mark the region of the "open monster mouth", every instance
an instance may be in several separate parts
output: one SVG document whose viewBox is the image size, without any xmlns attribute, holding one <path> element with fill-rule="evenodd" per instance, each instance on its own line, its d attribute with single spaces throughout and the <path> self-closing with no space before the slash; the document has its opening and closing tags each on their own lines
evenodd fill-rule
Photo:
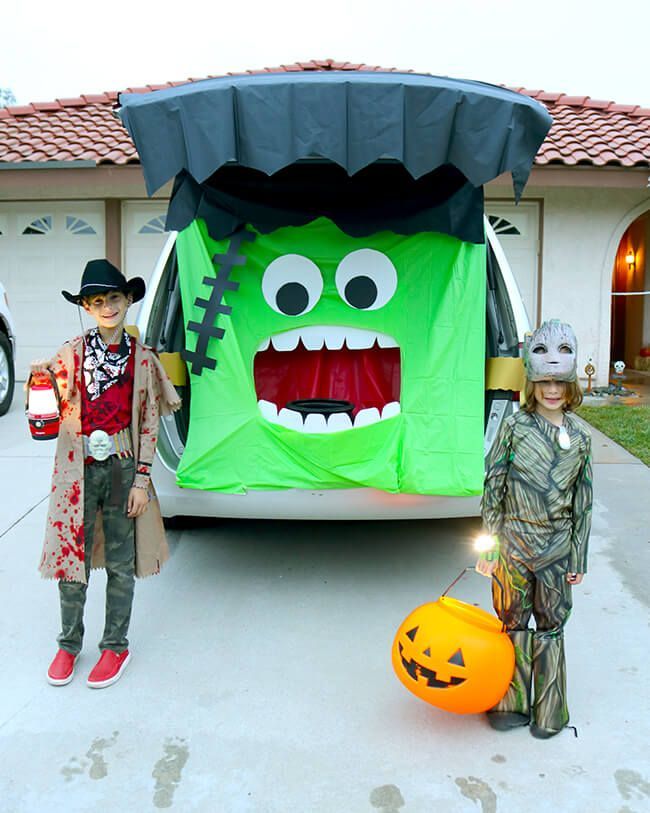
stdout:
<svg viewBox="0 0 650 813">
<path fill-rule="evenodd" d="M 312 433 L 334 432 L 368 425 L 397 415 L 400 411 L 400 386 L 401 378 L 400 351 L 396 341 L 388 335 L 362 329 L 333 326 L 310 326 L 279 333 L 262 342 L 254 358 L 254 379 L 259 408 L 265 419 L 297 431 Z"/>
</svg>

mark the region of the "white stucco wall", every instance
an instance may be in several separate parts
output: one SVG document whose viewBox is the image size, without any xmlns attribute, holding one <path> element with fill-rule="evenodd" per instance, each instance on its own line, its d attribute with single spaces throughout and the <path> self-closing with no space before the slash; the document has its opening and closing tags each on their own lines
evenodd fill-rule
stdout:
<svg viewBox="0 0 650 813">
<path fill-rule="evenodd" d="M 579 345 L 579 371 L 584 378 L 582 371 L 590 355 L 596 368 L 598 385 L 607 384 L 608 375 L 611 313 L 611 279 L 617 247 L 626 228 L 639 216 L 650 208 L 650 191 L 645 189 L 577 188 L 532 186 L 527 188 L 524 198 L 543 198 L 541 285 L 541 320 L 557 317 L 574 325 Z"/>
</svg>

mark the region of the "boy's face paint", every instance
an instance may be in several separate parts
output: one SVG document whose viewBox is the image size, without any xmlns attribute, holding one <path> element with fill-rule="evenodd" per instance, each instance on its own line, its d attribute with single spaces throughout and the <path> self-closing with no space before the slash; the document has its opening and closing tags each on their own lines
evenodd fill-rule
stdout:
<svg viewBox="0 0 650 813">
<path fill-rule="evenodd" d="M 112 291 L 106 294 L 99 294 L 88 297 L 82 300 L 84 309 L 94 318 L 100 329 L 113 330 L 123 323 L 128 308 L 131 303 L 131 299 L 121 291 Z"/>
<path fill-rule="evenodd" d="M 191 376 L 191 414 L 187 445 L 177 473 L 180 486 L 241 492 L 249 488 L 332 488 L 368 485 L 390 491 L 448 494 L 480 494 L 483 471 L 483 409 L 485 248 L 429 232 L 407 237 L 388 232 L 354 239 L 323 218 L 301 228 L 285 227 L 240 246 L 246 264 L 234 264 L 228 279 L 238 284 L 225 291 L 222 302 L 233 310 L 215 320 L 224 337 L 210 339 L 206 355 L 217 361 L 216 367 Z M 213 243 L 201 222 L 195 222 L 178 237 L 178 255 L 185 324 L 205 321 L 212 287 L 203 280 L 216 278 L 219 266 L 210 258 L 227 253 L 229 242 Z M 186 331 L 187 349 L 194 352 L 197 342 L 195 326 Z"/>
</svg>

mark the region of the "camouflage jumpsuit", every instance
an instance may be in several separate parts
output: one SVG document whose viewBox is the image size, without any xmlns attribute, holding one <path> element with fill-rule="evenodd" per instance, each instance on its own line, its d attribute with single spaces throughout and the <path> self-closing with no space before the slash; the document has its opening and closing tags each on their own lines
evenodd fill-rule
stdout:
<svg viewBox="0 0 650 813">
<path fill-rule="evenodd" d="M 95 521 L 100 510 L 105 534 L 104 548 L 107 577 L 105 623 L 104 633 L 99 646 L 100 650 L 109 649 L 119 653 L 128 648 L 127 632 L 129 627 L 134 593 L 135 565 L 135 520 L 127 516 L 127 500 L 135 477 L 135 465 L 133 457 L 120 459 L 113 455 L 106 460 L 86 463 L 84 467 L 84 482 L 85 569 L 86 583 L 62 580 L 58 582 L 60 597 L 62 630 L 57 639 L 59 647 L 75 655 L 81 650 L 84 631 L 83 616 L 90 571 Z"/>
<path fill-rule="evenodd" d="M 531 721 L 540 736 L 550 736 L 563 728 L 569 719 L 566 697 L 566 676 L 563 629 L 572 607 L 571 587 L 566 580 L 566 573 L 586 573 L 587 546 L 591 523 L 592 485 L 591 438 L 583 424 L 570 413 L 564 413 L 564 425 L 572 442 L 569 450 L 562 450 L 558 443 L 558 428 L 536 413 L 521 410 L 504 422 L 488 456 L 482 510 L 483 521 L 488 532 L 500 536 L 500 560 L 492 580 L 493 603 L 497 614 L 506 627 L 515 647 L 516 659 L 515 673 L 508 693 L 489 714 L 507 719 L 519 718 L 521 724 Z M 536 620 L 535 632 L 527 627 L 532 614 Z M 531 716 L 531 687 L 534 691 L 533 711 Z"/>
</svg>

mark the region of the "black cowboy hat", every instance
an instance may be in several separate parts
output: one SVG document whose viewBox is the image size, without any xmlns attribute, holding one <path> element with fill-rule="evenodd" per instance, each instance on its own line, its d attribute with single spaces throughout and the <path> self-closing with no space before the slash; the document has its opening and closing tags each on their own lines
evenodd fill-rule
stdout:
<svg viewBox="0 0 650 813">
<path fill-rule="evenodd" d="M 89 261 L 86 265 L 82 275 L 80 289 L 78 294 L 73 294 L 65 290 L 61 291 L 66 300 L 74 304 L 80 304 L 83 298 L 98 294 L 104 294 L 109 291 L 118 290 L 132 296 L 133 303 L 143 299 L 145 292 L 145 281 L 140 277 L 135 277 L 127 281 L 124 275 L 106 259 L 96 259 Z"/>
</svg>

